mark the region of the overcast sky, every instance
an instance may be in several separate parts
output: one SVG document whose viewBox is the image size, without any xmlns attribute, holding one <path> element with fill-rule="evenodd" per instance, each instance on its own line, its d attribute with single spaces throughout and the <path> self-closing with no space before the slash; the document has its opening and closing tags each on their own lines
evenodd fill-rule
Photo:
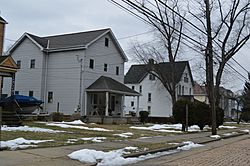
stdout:
<svg viewBox="0 0 250 166">
<path fill-rule="evenodd" d="M 67 33 L 106 28 L 111 28 L 115 35 L 118 39 L 129 36 L 145 32 L 150 30 L 150 27 L 146 25 L 141 21 L 132 16 L 106 0 L 1 0 L 0 11 L 1 11 L 1 15 L 8 23 L 5 36 L 5 49 L 7 48 L 25 32 L 28 32 L 39 36 L 43 36 Z M 250 48 L 248 42 L 248 47 L 238 55 L 235 58 L 246 68 L 250 71 L 250 58 L 249 54 Z M 148 34 L 137 36 L 133 38 L 129 38 L 118 40 L 125 51 L 129 48 L 128 44 L 132 42 L 130 41 L 136 39 L 142 40 L 142 39 L 146 40 Z M 236 90 L 243 87 L 243 81 L 239 81 L 236 80 L 232 87 Z M 242 69 L 237 69 L 243 73 Z M 244 74 L 246 77 L 246 72 Z"/>
</svg>

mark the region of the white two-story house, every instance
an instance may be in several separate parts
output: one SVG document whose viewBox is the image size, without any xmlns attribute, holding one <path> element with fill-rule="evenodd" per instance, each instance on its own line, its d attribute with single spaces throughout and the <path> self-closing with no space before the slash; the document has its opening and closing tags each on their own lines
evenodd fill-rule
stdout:
<svg viewBox="0 0 250 166">
<path fill-rule="evenodd" d="M 49 113 L 58 111 L 65 114 L 72 114 L 78 110 L 83 115 L 100 115 L 105 116 L 114 115 L 123 116 L 123 102 L 126 95 L 138 95 L 140 94 L 124 85 L 124 64 L 127 60 L 127 58 L 111 30 L 111 28 L 91 31 L 42 37 L 37 36 L 29 33 L 24 33 L 12 47 L 7 51 L 16 62 L 19 68 L 16 74 L 15 91 L 16 94 L 33 96 L 44 101 L 42 113 Z M 8 84 L 10 80 L 6 79 L 4 81 L 5 86 L 3 93 L 10 95 Z"/>
<path fill-rule="evenodd" d="M 149 112 L 149 117 L 154 118 L 164 118 L 172 116 L 172 99 L 169 93 L 163 85 L 159 79 L 152 74 L 147 70 L 147 64 L 140 65 L 132 65 L 125 77 L 125 84 L 136 91 L 143 95 L 138 99 L 140 100 L 139 105 L 139 110 L 144 110 Z M 175 66 L 176 70 L 174 75 L 177 82 L 176 89 L 176 97 L 178 100 L 178 96 L 187 95 L 193 95 L 193 80 L 192 75 L 188 61 L 178 61 L 180 62 L 175 62 Z M 126 101 L 125 103 L 127 111 L 135 111 L 137 107 L 138 102 L 136 97 L 126 97 Z M 170 77 L 171 67 L 169 62 L 163 62 L 165 63 L 153 64 L 159 66 L 163 74 L 166 75 L 166 78 Z"/>
</svg>

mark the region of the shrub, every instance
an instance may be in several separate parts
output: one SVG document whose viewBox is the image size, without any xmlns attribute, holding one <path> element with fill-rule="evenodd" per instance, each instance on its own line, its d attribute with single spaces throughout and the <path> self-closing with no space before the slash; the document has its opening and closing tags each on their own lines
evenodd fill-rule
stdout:
<svg viewBox="0 0 250 166">
<path fill-rule="evenodd" d="M 81 118 L 81 114 L 79 113 L 75 113 L 71 115 L 71 120 L 79 120 Z"/>
<path fill-rule="evenodd" d="M 139 113 L 140 117 L 140 121 L 143 123 L 145 123 L 148 117 L 149 113 L 148 111 L 140 111 Z"/>
<path fill-rule="evenodd" d="M 243 113 L 242 111 L 241 118 L 242 120 L 246 122 L 250 122 L 250 111 L 244 111 Z"/>
<path fill-rule="evenodd" d="M 58 112 L 54 112 L 51 114 L 52 120 L 52 121 L 59 122 L 63 121 L 63 113 Z"/>
</svg>

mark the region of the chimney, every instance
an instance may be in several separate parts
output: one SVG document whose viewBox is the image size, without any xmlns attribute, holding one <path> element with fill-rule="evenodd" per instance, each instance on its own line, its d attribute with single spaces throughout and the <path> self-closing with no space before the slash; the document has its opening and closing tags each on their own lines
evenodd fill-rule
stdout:
<svg viewBox="0 0 250 166">
<path fill-rule="evenodd" d="M 7 24 L 7 23 L 0 15 L 0 56 L 2 56 L 4 44 L 4 38 L 5 28 L 5 24 Z"/>
<path fill-rule="evenodd" d="M 154 59 L 150 58 L 149 60 L 148 58 L 148 63 L 150 66 L 154 64 Z"/>
</svg>

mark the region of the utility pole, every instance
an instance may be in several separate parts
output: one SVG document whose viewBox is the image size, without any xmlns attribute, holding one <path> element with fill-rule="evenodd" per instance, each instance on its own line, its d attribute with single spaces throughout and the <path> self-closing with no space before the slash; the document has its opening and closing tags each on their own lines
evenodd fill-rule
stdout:
<svg viewBox="0 0 250 166">
<path fill-rule="evenodd" d="M 82 108 L 81 109 L 82 104 L 81 106 L 82 100 L 82 82 L 83 78 L 82 80 L 83 65 L 83 59 L 81 58 L 80 60 L 79 55 L 75 55 L 77 56 L 77 60 L 80 64 L 80 79 L 79 94 L 79 101 L 77 109 L 78 112 L 81 112 Z"/>
<path fill-rule="evenodd" d="M 211 20 L 210 5 L 210 1 L 208 0 L 203 0 L 205 1 L 206 11 L 206 15 L 207 33 L 207 39 L 206 56 L 206 73 L 208 88 L 209 99 L 210 103 L 212 118 L 212 135 L 216 135 L 217 134 L 216 125 L 216 113 L 214 96 L 214 87 L 213 68 L 213 54 L 212 39 L 212 35 Z"/>
</svg>

